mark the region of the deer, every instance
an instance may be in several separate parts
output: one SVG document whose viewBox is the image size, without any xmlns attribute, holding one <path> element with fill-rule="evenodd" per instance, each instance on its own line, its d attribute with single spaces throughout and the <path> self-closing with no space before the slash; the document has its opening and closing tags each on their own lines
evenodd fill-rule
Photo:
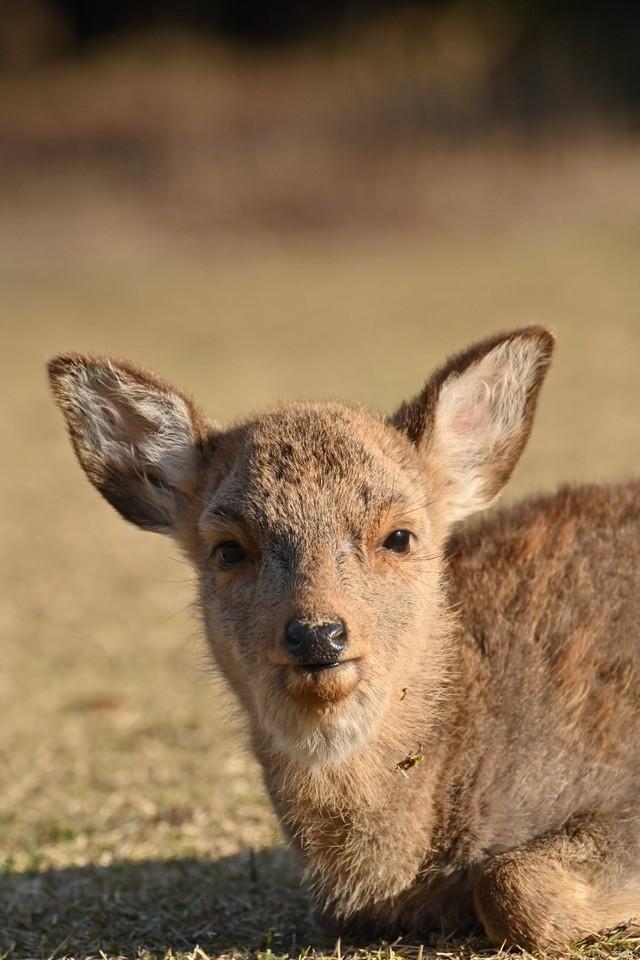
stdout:
<svg viewBox="0 0 640 960">
<path fill-rule="evenodd" d="M 388 416 L 336 402 L 289 402 L 226 427 L 206 418 L 187 395 L 127 361 L 68 353 L 53 358 L 48 368 L 53 395 L 63 413 L 77 458 L 91 483 L 127 521 L 173 538 L 196 570 L 198 603 L 210 652 L 246 718 L 247 737 L 285 837 L 299 856 L 318 917 L 342 936 L 425 938 L 435 931 L 459 935 L 478 929 L 493 943 L 560 954 L 571 942 L 618 927 L 631 929 L 640 916 L 640 482 L 563 487 L 462 522 L 493 504 L 513 472 L 528 439 L 541 386 L 550 365 L 555 339 L 545 327 L 531 326 L 487 338 L 445 361 L 417 395 Z"/>
</svg>

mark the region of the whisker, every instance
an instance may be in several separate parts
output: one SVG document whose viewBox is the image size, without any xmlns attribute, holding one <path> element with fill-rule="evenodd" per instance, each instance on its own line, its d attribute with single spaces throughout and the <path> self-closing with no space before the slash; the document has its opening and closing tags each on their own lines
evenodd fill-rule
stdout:
<svg viewBox="0 0 640 960">
<path fill-rule="evenodd" d="M 198 583 L 198 578 L 187 578 L 185 579 L 159 579 L 154 581 L 155 583 L 164 584 L 194 584 Z"/>
<path fill-rule="evenodd" d="M 170 614 L 159 622 L 162 626 L 186 611 L 190 610 L 194 612 L 196 611 L 200 604 L 200 598 L 196 597 L 185 605 Z"/>
<path fill-rule="evenodd" d="M 177 557 L 171 554 L 164 553 L 160 554 L 165 558 L 184 566 L 191 567 L 191 563 L 183 558 Z"/>
</svg>

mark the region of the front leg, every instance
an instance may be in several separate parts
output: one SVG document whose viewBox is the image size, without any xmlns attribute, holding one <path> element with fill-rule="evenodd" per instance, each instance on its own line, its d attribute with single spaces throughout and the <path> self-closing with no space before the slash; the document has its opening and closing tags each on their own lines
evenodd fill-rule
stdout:
<svg viewBox="0 0 640 960">
<path fill-rule="evenodd" d="M 497 855 L 486 862 L 475 877 L 473 894 L 477 912 L 490 939 L 497 944 L 505 943 L 531 950 L 561 951 L 571 941 L 640 920 L 640 813 L 632 816 L 606 817 L 581 817 L 569 823 L 562 831 L 539 838 L 518 849 Z"/>
</svg>

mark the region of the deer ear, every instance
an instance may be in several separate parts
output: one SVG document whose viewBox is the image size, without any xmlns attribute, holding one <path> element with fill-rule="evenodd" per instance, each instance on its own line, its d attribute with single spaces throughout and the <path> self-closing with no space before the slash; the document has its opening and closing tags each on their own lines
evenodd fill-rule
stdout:
<svg viewBox="0 0 640 960">
<path fill-rule="evenodd" d="M 492 503 L 508 480 L 523 450 L 529 435 L 540 388 L 550 363 L 554 342 L 552 334 L 542 327 L 530 327 L 483 341 L 451 359 L 435 373 L 418 396 L 401 407 L 390 421 L 418 447 L 437 483 L 441 486 L 449 520 L 453 522 Z"/>
<path fill-rule="evenodd" d="M 128 520 L 145 529 L 174 534 L 184 514 L 188 500 L 197 485 L 207 431 L 205 422 L 187 397 L 153 376 L 126 363 L 65 353 L 51 360 L 48 369 L 53 395 L 65 418 L 76 455 L 88 478 L 106 499 Z"/>
</svg>

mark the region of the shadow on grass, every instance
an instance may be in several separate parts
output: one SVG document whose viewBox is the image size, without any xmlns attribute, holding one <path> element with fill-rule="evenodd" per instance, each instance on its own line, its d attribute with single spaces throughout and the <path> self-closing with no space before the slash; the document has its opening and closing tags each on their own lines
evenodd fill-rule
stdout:
<svg viewBox="0 0 640 960">
<path fill-rule="evenodd" d="M 0 954 L 11 958 L 84 957 L 106 954 L 128 957 L 147 951 L 152 954 L 189 953 L 198 946 L 207 953 L 256 951 L 268 947 L 276 953 L 297 954 L 307 946 L 325 947 L 329 945 L 311 918 L 307 899 L 292 860 L 285 850 L 276 848 L 255 853 L 250 852 L 207 862 L 200 859 L 155 860 L 0 874 Z"/>
</svg>

